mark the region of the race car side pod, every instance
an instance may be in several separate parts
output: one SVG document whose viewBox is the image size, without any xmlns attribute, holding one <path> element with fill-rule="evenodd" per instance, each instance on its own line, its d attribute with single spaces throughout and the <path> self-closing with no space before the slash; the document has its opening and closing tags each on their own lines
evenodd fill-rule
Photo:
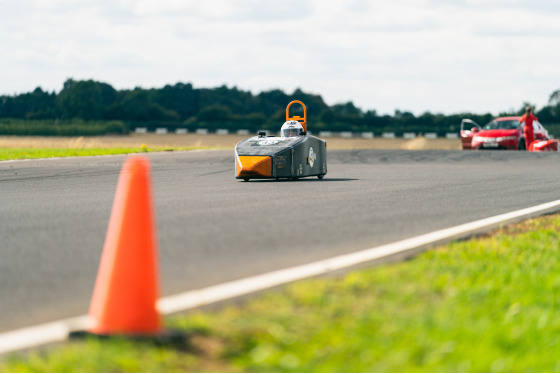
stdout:
<svg viewBox="0 0 560 374">
<path fill-rule="evenodd" d="M 145 158 L 136 156 L 126 160 L 120 173 L 106 237 L 89 311 L 90 325 L 87 332 L 72 333 L 70 337 L 95 336 L 103 337 L 115 335 L 168 341 L 171 334 L 163 330 L 160 315 L 156 308 L 159 290 L 159 281 L 157 263 L 157 245 L 153 210 L 149 161 Z"/>
</svg>

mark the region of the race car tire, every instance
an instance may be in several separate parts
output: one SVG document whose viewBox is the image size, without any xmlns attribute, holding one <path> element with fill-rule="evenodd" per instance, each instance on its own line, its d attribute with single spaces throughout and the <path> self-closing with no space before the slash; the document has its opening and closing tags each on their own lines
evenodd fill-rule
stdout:
<svg viewBox="0 0 560 374">
<path fill-rule="evenodd" d="M 247 182 L 251 179 L 247 178 L 242 179 L 246 182 Z"/>
<path fill-rule="evenodd" d="M 518 150 L 525 150 L 527 149 L 526 145 L 525 140 L 524 138 L 521 138 L 518 144 Z"/>
<path fill-rule="evenodd" d="M 319 180 L 323 179 L 324 175 L 323 173 L 323 175 L 319 175 L 317 176 Z"/>
</svg>

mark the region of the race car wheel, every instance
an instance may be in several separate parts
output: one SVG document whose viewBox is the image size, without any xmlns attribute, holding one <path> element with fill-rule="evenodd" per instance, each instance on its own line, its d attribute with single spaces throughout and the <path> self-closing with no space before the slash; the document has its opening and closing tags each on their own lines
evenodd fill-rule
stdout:
<svg viewBox="0 0 560 374">
<path fill-rule="evenodd" d="M 249 181 L 249 178 L 244 178 L 244 181 L 247 182 Z"/>
<path fill-rule="evenodd" d="M 324 175 L 319 175 L 317 176 L 319 180 L 323 179 Z"/>
<path fill-rule="evenodd" d="M 521 139 L 520 140 L 518 144 L 518 150 L 525 150 L 527 149 L 525 139 L 523 138 Z"/>
<path fill-rule="evenodd" d="M 292 177 L 292 181 L 293 179 L 294 181 L 300 179 L 297 177 Z"/>
</svg>

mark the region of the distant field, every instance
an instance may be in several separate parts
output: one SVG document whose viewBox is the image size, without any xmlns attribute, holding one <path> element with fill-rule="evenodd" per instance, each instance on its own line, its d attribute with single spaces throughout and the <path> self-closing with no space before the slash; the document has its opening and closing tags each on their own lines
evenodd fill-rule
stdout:
<svg viewBox="0 0 560 374">
<path fill-rule="evenodd" d="M 119 136 L 66 137 L 10 136 L 0 136 L 0 148 L 74 148 L 78 149 L 97 148 L 139 148 L 144 144 L 149 148 L 181 148 L 202 147 L 233 148 L 237 142 L 249 136 L 242 135 L 219 135 L 211 134 L 207 135 L 191 134 L 180 135 L 174 134 L 132 134 Z M 326 137 L 329 149 L 410 149 L 414 150 L 429 149 L 447 150 L 460 149 L 460 139 L 426 139 L 422 137 L 408 140 L 400 138 L 392 139 L 372 138 L 374 139 L 352 138 Z"/>
</svg>

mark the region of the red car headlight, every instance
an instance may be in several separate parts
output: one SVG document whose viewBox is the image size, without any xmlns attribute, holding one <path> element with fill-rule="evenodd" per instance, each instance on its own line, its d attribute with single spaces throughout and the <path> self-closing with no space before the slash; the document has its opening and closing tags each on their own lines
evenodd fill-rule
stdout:
<svg viewBox="0 0 560 374">
<path fill-rule="evenodd" d="M 503 137 L 499 137 L 496 139 L 498 142 L 507 141 L 515 140 L 518 138 L 515 136 L 507 136 Z"/>
</svg>

